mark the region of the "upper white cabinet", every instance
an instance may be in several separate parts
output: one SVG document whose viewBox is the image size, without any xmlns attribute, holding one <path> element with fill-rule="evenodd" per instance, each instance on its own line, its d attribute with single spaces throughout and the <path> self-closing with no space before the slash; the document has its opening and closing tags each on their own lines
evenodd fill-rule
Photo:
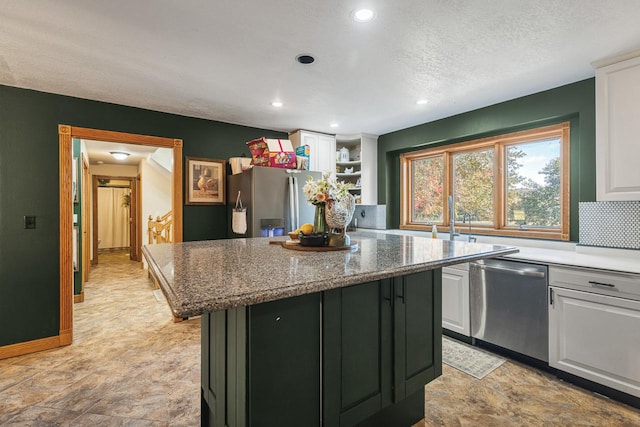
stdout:
<svg viewBox="0 0 640 427">
<path fill-rule="evenodd" d="M 310 147 L 309 170 L 313 171 L 328 172 L 334 172 L 336 161 L 336 139 L 334 135 L 323 134 L 304 130 L 298 130 L 289 134 L 289 138 L 295 148 L 306 144 Z"/>
<path fill-rule="evenodd" d="M 640 167 L 638 163 L 640 156 L 640 50 L 622 56 L 600 61 L 593 64 L 596 70 L 596 151 L 597 201 L 608 201 L 640 200 Z"/>
<path fill-rule="evenodd" d="M 377 205 L 377 136 L 365 134 L 357 134 L 353 135 L 336 135 L 337 142 L 336 145 L 338 152 L 345 147 L 349 152 L 348 159 L 344 159 L 336 160 L 336 170 L 338 178 L 346 182 L 350 182 L 355 185 L 350 191 L 355 196 L 357 203 L 368 205 Z M 333 155 L 339 157 L 339 152 Z"/>
</svg>

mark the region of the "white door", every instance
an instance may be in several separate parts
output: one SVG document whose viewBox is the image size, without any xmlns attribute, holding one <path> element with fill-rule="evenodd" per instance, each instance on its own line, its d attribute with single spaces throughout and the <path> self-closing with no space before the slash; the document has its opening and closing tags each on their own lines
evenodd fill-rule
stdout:
<svg viewBox="0 0 640 427">
<path fill-rule="evenodd" d="M 442 327 L 466 336 L 470 336 L 469 288 L 469 272 L 461 269 L 445 267 L 442 270 Z"/>
<path fill-rule="evenodd" d="M 551 287 L 551 305 L 549 309 L 549 362 L 550 366 L 575 375 L 635 396 L 640 397 L 640 302 L 631 300 L 555 287 Z"/>
</svg>

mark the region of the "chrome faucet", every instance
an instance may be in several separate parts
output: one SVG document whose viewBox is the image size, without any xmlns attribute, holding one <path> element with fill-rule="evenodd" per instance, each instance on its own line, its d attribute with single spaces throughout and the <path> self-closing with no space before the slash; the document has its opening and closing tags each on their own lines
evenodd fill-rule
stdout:
<svg viewBox="0 0 640 427">
<path fill-rule="evenodd" d="M 467 212 L 468 213 L 464 213 L 463 218 L 463 223 L 465 223 L 468 221 L 469 228 L 468 235 L 468 242 L 476 242 L 476 237 L 472 237 L 471 232 L 471 218 L 472 218 L 471 214 Z"/>
<path fill-rule="evenodd" d="M 451 196 L 448 196 L 449 216 L 449 240 L 452 241 L 454 240 L 454 237 L 460 235 L 457 233 L 455 233 L 455 216 L 453 202 L 453 196 L 449 195 Z"/>
</svg>

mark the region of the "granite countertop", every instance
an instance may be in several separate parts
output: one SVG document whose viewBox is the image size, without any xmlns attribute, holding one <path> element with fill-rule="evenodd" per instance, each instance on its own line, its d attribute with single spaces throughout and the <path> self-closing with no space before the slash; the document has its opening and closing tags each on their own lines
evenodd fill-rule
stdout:
<svg viewBox="0 0 640 427">
<path fill-rule="evenodd" d="M 595 247 L 578 245 L 574 242 L 560 242 L 556 241 L 474 235 L 479 243 L 496 244 L 515 247 L 519 249 L 518 253 L 508 255 L 507 257 L 530 262 L 561 266 L 588 268 L 621 273 L 640 274 L 640 250 Z M 385 230 L 384 233 L 402 235 L 431 236 L 430 232 L 403 230 Z M 443 232 L 439 237 L 448 237 Z M 466 235 L 459 237 L 464 239 Z"/>
<path fill-rule="evenodd" d="M 518 249 L 510 246 L 478 243 L 452 242 L 429 238 L 359 231 L 350 234 L 353 243 L 358 243 L 357 249 L 349 251 L 317 252 L 305 252 L 286 249 L 279 245 L 271 245 L 269 241 L 283 238 L 249 238 L 152 245 L 144 245 L 143 252 L 163 291 L 175 317 L 190 317 L 209 312 L 281 299 L 381 279 L 428 270 L 463 262 L 515 253 Z"/>
</svg>

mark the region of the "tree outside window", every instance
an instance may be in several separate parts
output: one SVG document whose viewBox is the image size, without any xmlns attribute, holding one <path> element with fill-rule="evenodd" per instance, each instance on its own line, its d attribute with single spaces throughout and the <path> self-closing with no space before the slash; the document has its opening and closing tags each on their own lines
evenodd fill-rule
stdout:
<svg viewBox="0 0 640 427">
<path fill-rule="evenodd" d="M 561 124 L 408 153 L 401 156 L 401 228 L 421 230 L 430 230 L 431 223 L 449 227 L 448 206 L 448 196 L 453 196 L 456 223 L 471 217 L 474 233 L 497 235 L 569 240 L 569 122 Z"/>
</svg>

